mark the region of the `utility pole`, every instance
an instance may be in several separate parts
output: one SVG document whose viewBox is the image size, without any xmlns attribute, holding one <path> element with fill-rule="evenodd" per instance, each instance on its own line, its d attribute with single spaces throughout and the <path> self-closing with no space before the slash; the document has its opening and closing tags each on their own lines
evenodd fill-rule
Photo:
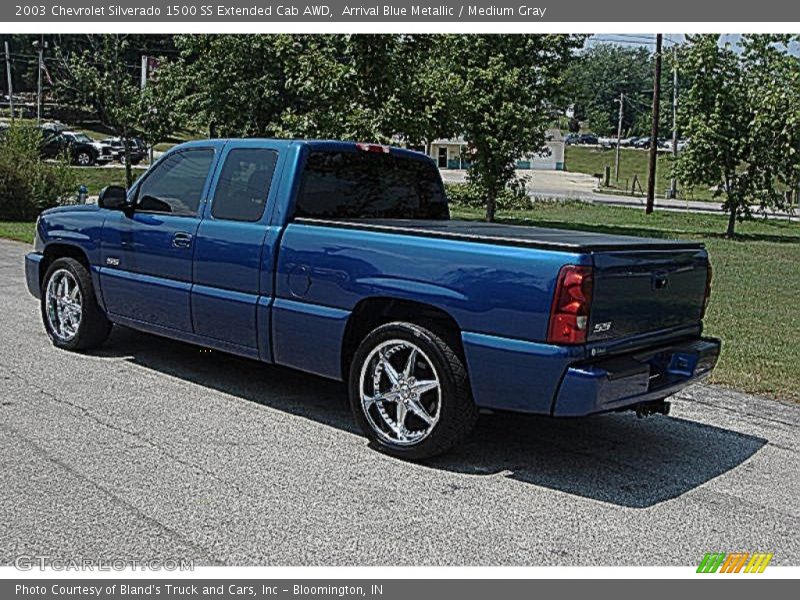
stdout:
<svg viewBox="0 0 800 600">
<path fill-rule="evenodd" d="M 660 85 L 662 58 L 662 34 L 657 34 L 656 39 L 655 66 L 653 90 L 652 121 L 650 145 L 649 168 L 649 174 L 647 191 L 646 210 L 646 214 L 652 214 L 654 207 L 654 203 L 656 176 L 656 168 L 658 141 L 659 125 L 660 99 Z"/>
<path fill-rule="evenodd" d="M 42 75 L 44 67 L 43 54 L 44 50 L 47 46 L 47 43 L 42 40 L 33 42 L 34 48 L 36 48 L 38 52 L 38 66 L 37 89 L 37 124 L 41 124 L 43 88 Z"/>
<path fill-rule="evenodd" d="M 677 112 L 678 108 L 678 81 L 677 58 L 677 47 L 673 47 L 673 91 L 672 114 L 672 146 L 673 166 L 677 158 L 678 150 Z M 670 183 L 670 187 L 668 197 L 672 199 L 676 198 L 677 194 L 677 181 L 673 173 Z"/>
<path fill-rule="evenodd" d="M 143 89 L 146 87 L 148 67 L 148 59 L 147 55 L 142 55 L 141 60 L 141 67 L 140 88 Z"/>
<path fill-rule="evenodd" d="M 8 41 L 5 41 L 4 47 L 5 49 L 5 56 L 7 75 L 7 80 L 10 110 L 12 122 L 13 122 L 15 115 L 14 111 L 13 96 L 13 91 L 12 76 L 10 54 Z"/>
<path fill-rule="evenodd" d="M 620 93 L 620 96 L 618 100 L 619 104 L 618 121 L 615 166 L 615 181 L 619 181 L 620 159 L 620 147 L 623 123 L 624 107 L 624 93 Z"/>
</svg>

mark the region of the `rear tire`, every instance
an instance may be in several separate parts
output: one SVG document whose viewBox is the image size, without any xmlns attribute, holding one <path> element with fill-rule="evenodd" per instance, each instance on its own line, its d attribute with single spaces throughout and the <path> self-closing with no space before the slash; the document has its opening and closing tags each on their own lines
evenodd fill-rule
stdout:
<svg viewBox="0 0 800 600">
<path fill-rule="evenodd" d="M 82 263 L 72 258 L 61 258 L 54 261 L 49 267 L 44 278 L 41 293 L 41 314 L 46 331 L 54 345 L 60 348 L 76 351 L 91 349 L 100 345 L 108 338 L 112 325 L 98 305 L 90 273 Z"/>
<path fill-rule="evenodd" d="M 349 377 L 349 397 L 354 418 L 374 446 L 381 451 L 403 459 L 420 460 L 444 453 L 463 441 L 474 427 L 478 413 L 472 397 L 466 369 L 457 352 L 446 342 L 430 330 L 411 323 L 396 322 L 377 327 L 360 344 L 351 363 Z"/>
</svg>

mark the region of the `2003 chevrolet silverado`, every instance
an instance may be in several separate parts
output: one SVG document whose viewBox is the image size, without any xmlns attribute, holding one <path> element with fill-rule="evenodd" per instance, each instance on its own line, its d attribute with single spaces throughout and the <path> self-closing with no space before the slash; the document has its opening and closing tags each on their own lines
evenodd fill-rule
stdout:
<svg viewBox="0 0 800 600">
<path fill-rule="evenodd" d="M 26 256 L 27 286 L 39 299 L 46 332 L 57 347 L 81 351 L 102 344 L 116 324 L 348 382 L 352 414 L 378 449 L 403 458 L 420 459 L 445 451 L 468 435 L 480 408 L 560 416 L 580 416 L 633 407 L 639 415 L 667 411 L 666 397 L 709 373 L 716 364 L 721 342 L 702 336 L 702 321 L 710 290 L 711 271 L 706 250 L 696 243 L 451 220 L 442 181 L 434 162 L 420 153 L 377 145 L 326 141 L 214 140 L 186 143 L 165 154 L 129 190 L 106 188 L 95 205 L 61 207 L 43 212 L 37 223 L 34 251 Z"/>
</svg>

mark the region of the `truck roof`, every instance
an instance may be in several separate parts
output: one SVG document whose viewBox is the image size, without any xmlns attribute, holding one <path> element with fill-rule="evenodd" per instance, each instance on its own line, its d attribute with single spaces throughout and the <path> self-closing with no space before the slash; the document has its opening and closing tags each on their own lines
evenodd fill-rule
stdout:
<svg viewBox="0 0 800 600">
<path fill-rule="evenodd" d="M 380 146 L 388 149 L 391 155 L 434 163 L 433 159 L 424 153 L 395 146 L 378 144 L 373 142 L 364 142 L 317 139 L 252 138 L 212 138 L 189 141 L 174 147 L 173 149 L 204 145 L 210 142 L 237 145 L 257 145 L 261 143 L 277 149 L 289 148 L 293 146 L 307 146 L 310 150 L 329 151 L 357 151 L 360 145 Z"/>
</svg>

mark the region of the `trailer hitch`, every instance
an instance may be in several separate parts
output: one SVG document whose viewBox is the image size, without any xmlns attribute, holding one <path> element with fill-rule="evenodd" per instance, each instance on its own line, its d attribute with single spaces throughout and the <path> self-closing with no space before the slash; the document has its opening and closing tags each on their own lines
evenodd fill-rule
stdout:
<svg viewBox="0 0 800 600">
<path fill-rule="evenodd" d="M 670 411 L 671 403 L 663 400 L 648 402 L 638 404 L 633 407 L 638 418 L 642 418 L 656 414 L 668 415 Z"/>
</svg>

